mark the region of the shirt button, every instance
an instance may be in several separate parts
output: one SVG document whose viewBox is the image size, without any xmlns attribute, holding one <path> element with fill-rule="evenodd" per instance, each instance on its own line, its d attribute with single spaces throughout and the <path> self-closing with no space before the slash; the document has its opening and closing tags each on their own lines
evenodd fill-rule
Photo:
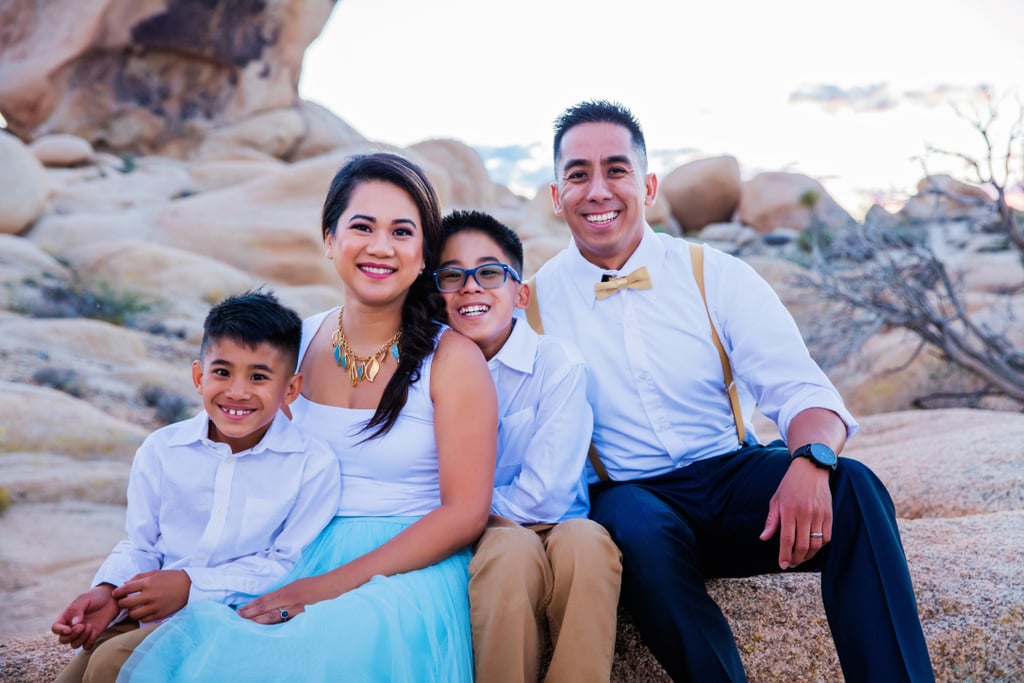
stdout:
<svg viewBox="0 0 1024 683">
<path fill-rule="evenodd" d="M 208 556 L 204 553 L 200 553 L 198 554 L 197 555 L 197 559 L 205 562 Z"/>
<path fill-rule="evenodd" d="M 649 374 L 646 372 L 642 372 L 638 374 L 637 379 L 642 382 L 647 382 L 649 378 Z"/>
<path fill-rule="evenodd" d="M 226 458 L 226 463 L 230 465 L 231 464 L 233 464 L 235 459 L 233 456 L 228 456 L 230 457 Z"/>
</svg>

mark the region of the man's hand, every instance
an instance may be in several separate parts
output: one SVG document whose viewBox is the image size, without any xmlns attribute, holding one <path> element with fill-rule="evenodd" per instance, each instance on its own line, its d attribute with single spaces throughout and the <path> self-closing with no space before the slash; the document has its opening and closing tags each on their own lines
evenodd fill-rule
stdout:
<svg viewBox="0 0 1024 683">
<path fill-rule="evenodd" d="M 127 610 L 130 617 L 141 622 L 152 622 L 169 617 L 187 604 L 191 583 L 188 574 L 182 570 L 154 570 L 137 575 L 112 592 L 119 608 Z"/>
<path fill-rule="evenodd" d="M 75 598 L 58 617 L 51 627 L 51 631 L 57 635 L 60 643 L 68 645 L 73 648 L 82 647 L 88 651 L 92 648 L 98 636 L 104 631 L 120 611 L 112 596 L 113 586 L 109 584 L 101 584 Z"/>
<path fill-rule="evenodd" d="M 770 501 L 766 525 L 759 539 L 766 542 L 779 533 L 779 566 L 783 569 L 795 567 L 813 557 L 831 539 L 832 503 L 828 471 L 818 467 L 807 458 L 799 457 L 794 459 Z"/>
</svg>

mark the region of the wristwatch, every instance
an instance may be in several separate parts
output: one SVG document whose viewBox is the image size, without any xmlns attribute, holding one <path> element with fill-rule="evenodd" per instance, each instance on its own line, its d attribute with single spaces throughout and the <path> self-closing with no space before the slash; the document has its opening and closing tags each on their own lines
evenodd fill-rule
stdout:
<svg viewBox="0 0 1024 683">
<path fill-rule="evenodd" d="M 810 443 L 796 449 L 792 454 L 791 458 L 804 457 L 809 459 L 818 467 L 823 469 L 836 470 L 838 465 L 838 459 L 836 453 L 827 445 L 820 443 Z"/>
</svg>

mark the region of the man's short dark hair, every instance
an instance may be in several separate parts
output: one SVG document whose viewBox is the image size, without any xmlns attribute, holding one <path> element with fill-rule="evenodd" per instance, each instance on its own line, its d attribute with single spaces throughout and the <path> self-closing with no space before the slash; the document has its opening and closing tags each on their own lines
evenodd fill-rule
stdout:
<svg viewBox="0 0 1024 683">
<path fill-rule="evenodd" d="M 442 218 L 442 251 L 444 246 L 453 235 L 464 231 L 473 230 L 483 233 L 497 243 L 512 267 L 522 277 L 524 256 L 522 241 L 514 231 L 489 214 L 484 212 L 472 210 L 454 210 Z"/>
<path fill-rule="evenodd" d="M 575 126 L 586 123 L 609 123 L 622 126 L 629 131 L 633 147 L 637 154 L 645 174 L 647 169 L 647 156 L 645 138 L 638 120 L 630 110 L 620 103 L 603 100 L 592 100 L 579 103 L 568 108 L 555 120 L 553 147 L 554 163 L 556 178 L 558 173 L 558 166 L 561 155 L 561 142 L 566 132 Z"/>
<path fill-rule="evenodd" d="M 200 352 L 203 359 L 213 343 L 226 339 L 253 349 L 264 342 L 277 349 L 285 359 L 289 369 L 294 371 L 297 364 L 302 332 L 302 321 L 295 311 L 281 304 L 271 291 L 254 290 L 226 298 L 211 309 L 204 322 L 204 332 Z"/>
</svg>

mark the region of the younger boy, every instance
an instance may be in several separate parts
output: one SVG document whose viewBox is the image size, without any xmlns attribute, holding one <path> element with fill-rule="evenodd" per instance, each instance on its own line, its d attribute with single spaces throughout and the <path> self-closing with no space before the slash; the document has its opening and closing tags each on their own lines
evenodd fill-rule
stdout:
<svg viewBox="0 0 1024 683">
<path fill-rule="evenodd" d="M 305 437 L 281 412 L 299 393 L 303 379 L 295 371 L 301 335 L 301 319 L 269 293 L 251 292 L 228 298 L 213 308 L 205 320 L 200 359 L 193 362 L 192 377 L 205 409 L 195 417 L 157 430 L 142 443 L 133 462 L 127 490 L 126 540 L 116 546 L 97 572 L 91 589 L 74 599 L 51 626 L 61 643 L 83 648 L 56 681 L 113 681 L 134 648 L 161 622 L 189 603 L 209 599 L 238 607 L 274 587 L 288 572 L 303 550 L 335 514 L 340 494 L 340 475 L 335 455 L 322 443 Z"/>
<path fill-rule="evenodd" d="M 446 303 L 448 322 L 457 331 L 474 340 L 483 351 L 496 386 L 499 403 L 498 454 L 490 523 L 476 546 L 470 566 L 470 598 L 476 680 L 530 682 L 538 679 L 543 629 L 546 620 L 554 649 L 545 680 L 593 682 L 609 680 L 614 649 L 622 556 L 604 528 L 588 519 L 588 491 L 584 470 L 592 426 L 592 413 L 586 397 L 586 369 L 580 353 L 560 340 L 537 335 L 524 320 L 514 318 L 514 309 L 527 307 L 530 287 L 522 283 L 523 246 L 514 232 L 486 213 L 457 211 L 444 217 L 440 267 L 433 275 Z"/>
</svg>

